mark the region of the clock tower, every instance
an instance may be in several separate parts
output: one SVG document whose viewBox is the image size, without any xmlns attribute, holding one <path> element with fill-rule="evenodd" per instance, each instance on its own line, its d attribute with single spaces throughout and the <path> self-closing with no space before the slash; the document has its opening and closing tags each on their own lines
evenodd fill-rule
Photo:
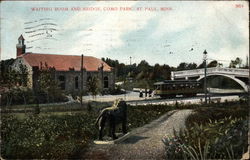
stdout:
<svg viewBox="0 0 250 160">
<path fill-rule="evenodd" d="M 18 38 L 18 44 L 16 46 L 17 51 L 16 54 L 17 57 L 23 55 L 21 54 L 25 54 L 26 45 L 24 44 L 24 40 L 25 40 L 22 35 Z"/>
</svg>

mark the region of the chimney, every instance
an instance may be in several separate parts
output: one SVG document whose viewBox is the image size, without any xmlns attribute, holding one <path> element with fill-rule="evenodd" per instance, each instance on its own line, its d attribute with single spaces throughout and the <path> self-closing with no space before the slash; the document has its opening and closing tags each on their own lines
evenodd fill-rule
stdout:
<svg viewBox="0 0 250 160">
<path fill-rule="evenodd" d="M 21 54 L 25 54 L 26 45 L 24 44 L 24 40 L 25 40 L 22 35 L 18 38 L 18 44 L 16 46 L 17 51 L 16 54 L 17 57 L 23 55 Z"/>
</svg>

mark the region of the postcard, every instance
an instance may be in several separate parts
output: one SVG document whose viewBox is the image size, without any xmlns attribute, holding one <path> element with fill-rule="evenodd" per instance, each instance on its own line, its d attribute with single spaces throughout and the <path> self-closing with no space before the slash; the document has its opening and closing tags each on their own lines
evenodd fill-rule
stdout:
<svg viewBox="0 0 250 160">
<path fill-rule="evenodd" d="M 69 159 L 73 158 L 84 159 L 249 159 L 249 149 L 249 65 L 249 1 L 62 1 L 1 1 L 1 50 L 0 54 L 1 66 L 0 92 L 1 120 L 1 158 L 6 159 Z"/>
</svg>

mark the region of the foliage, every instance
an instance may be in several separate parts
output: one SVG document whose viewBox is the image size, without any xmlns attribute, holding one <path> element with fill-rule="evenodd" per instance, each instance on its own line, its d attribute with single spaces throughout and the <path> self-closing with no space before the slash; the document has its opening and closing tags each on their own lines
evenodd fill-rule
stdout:
<svg viewBox="0 0 250 160">
<path fill-rule="evenodd" d="M 216 108 L 212 107 L 206 108 L 197 108 L 195 113 L 188 118 L 186 122 L 187 125 L 185 130 L 183 130 L 178 133 L 175 132 L 174 137 L 168 136 L 162 140 L 166 147 L 166 155 L 168 159 L 222 159 L 239 159 L 247 148 L 247 140 L 248 122 L 247 118 L 248 114 L 248 109 L 246 104 L 241 105 L 229 106 L 222 108 Z"/>
<path fill-rule="evenodd" d="M 166 136 L 162 139 L 162 143 L 163 142 L 165 146 L 165 150 L 167 158 L 168 159 L 183 159 L 183 148 L 185 144 L 181 142 L 183 141 L 177 136 Z"/>
<path fill-rule="evenodd" d="M 209 119 L 216 120 L 224 119 L 225 117 L 240 118 L 244 118 L 248 116 L 248 106 L 247 102 L 243 101 L 242 103 L 241 100 L 239 104 L 239 102 L 233 103 L 233 102 L 226 104 L 220 104 L 222 103 L 214 104 L 210 104 L 210 106 L 206 107 L 200 107 L 195 109 L 195 114 L 193 114 L 187 118 L 186 123 L 187 127 L 193 127 L 191 126 L 195 123 L 205 125 L 205 124 L 210 122 Z"/>
<path fill-rule="evenodd" d="M 177 159 L 209 159 L 237 159 L 241 158 L 242 154 L 247 150 L 247 133 L 248 129 L 247 125 L 247 121 L 240 118 L 233 119 L 229 117 L 218 121 L 217 120 L 213 121 L 211 119 L 209 124 L 204 125 L 200 125 L 196 124 L 192 127 L 177 134 L 173 137 L 163 139 L 164 144 L 166 145 L 167 153 L 168 158 Z"/>
<path fill-rule="evenodd" d="M 1 135 L 2 139 L 1 148 L 1 154 L 3 158 L 14 159 L 30 159 L 34 158 L 43 159 L 59 159 L 78 158 L 85 153 L 83 153 L 90 141 L 97 138 L 97 128 L 95 128 L 95 120 L 98 114 L 94 108 L 94 104 L 91 105 L 88 112 L 84 112 L 58 115 L 51 114 L 45 115 L 44 114 L 25 116 L 22 120 L 7 114 L 2 116 L 2 126 Z M 150 122 L 171 109 L 172 108 L 161 105 L 157 106 L 150 105 L 146 106 L 128 106 L 128 124 L 129 130 L 143 125 Z"/>
<path fill-rule="evenodd" d="M 182 70 L 195 69 L 197 68 L 197 64 L 193 63 L 187 63 L 183 62 L 181 63 L 177 66 L 177 70 Z"/>
<path fill-rule="evenodd" d="M 100 83 L 97 77 L 94 76 L 89 78 L 87 83 L 88 89 L 88 90 L 92 95 L 94 97 L 98 94 L 100 85 L 98 84 Z"/>
<path fill-rule="evenodd" d="M 1 99 L 1 105 L 4 106 L 6 105 L 7 106 L 21 104 L 36 104 L 37 102 L 37 97 L 39 100 L 38 104 L 39 103 L 44 103 L 59 102 L 63 102 L 67 101 L 67 98 L 63 95 L 59 93 L 58 94 L 51 92 L 48 94 L 43 91 L 37 92 L 37 94 L 35 95 L 32 89 L 25 87 L 14 87 L 16 88 L 11 88 L 11 89 L 3 93 Z"/>
<path fill-rule="evenodd" d="M 216 67 L 217 67 L 218 63 L 216 60 L 214 60 L 210 62 L 207 66 L 207 68 Z"/>
<path fill-rule="evenodd" d="M 200 69 L 205 67 L 205 61 L 204 61 L 199 65 L 198 65 L 197 69 Z"/>
<path fill-rule="evenodd" d="M 242 63 L 242 59 L 238 57 L 234 60 L 231 60 L 230 65 L 229 63 L 229 68 L 236 68 L 237 64 L 240 69 Z"/>
<path fill-rule="evenodd" d="M 9 89 L 2 93 L 2 96 L 1 105 L 26 104 L 32 104 L 37 103 L 37 100 L 39 100 L 38 104 L 39 103 L 49 103 L 53 102 L 66 101 L 67 99 L 60 89 L 59 89 L 57 84 L 53 76 L 54 72 L 53 68 L 49 68 L 46 63 L 44 67 L 41 63 L 41 68 L 37 70 L 36 75 L 37 73 L 37 84 L 35 84 L 35 91 L 27 87 L 28 83 L 28 72 L 27 67 L 21 64 L 19 64 L 19 70 L 17 71 L 11 68 L 12 63 L 10 63 L 11 61 L 1 61 L 1 74 L 2 77 L 0 81 L 4 83 L 0 85 L 2 86 L 7 85 L 8 88 Z"/>
<path fill-rule="evenodd" d="M 108 58 L 102 58 L 103 62 L 104 61 L 112 67 L 116 68 L 115 69 L 116 75 L 118 80 L 123 80 L 127 78 L 125 77 L 131 77 L 134 79 L 140 80 L 144 79 L 151 80 L 159 80 L 170 79 L 171 73 L 174 69 L 174 68 L 169 66 L 165 64 L 163 65 L 155 64 L 155 66 L 151 66 L 147 61 L 143 60 L 138 64 L 135 63 L 130 65 L 126 65 L 123 63 L 121 63 L 117 60 L 112 60 Z"/>
<path fill-rule="evenodd" d="M 1 154 L 3 158 L 10 159 L 30 159 L 34 158 L 39 159 L 62 159 L 81 158 L 84 154 L 85 149 L 87 148 L 91 141 L 97 138 L 97 129 L 95 126 L 95 121 L 99 111 L 103 108 L 111 105 L 109 104 L 93 102 L 85 105 L 89 105 L 85 112 L 79 105 L 75 106 L 41 106 L 40 109 L 41 113 L 33 115 L 26 115 L 21 118 L 17 118 L 8 114 L 2 114 L 1 123 L 2 123 L 1 134 Z M 194 108 L 198 111 L 200 107 L 199 105 L 185 105 L 179 104 L 178 106 L 172 105 L 152 105 L 132 106 L 128 106 L 128 129 L 130 130 L 144 125 L 148 123 L 169 111 L 175 109 Z M 238 115 L 247 115 L 246 108 L 237 108 L 237 105 L 234 109 L 235 112 L 231 119 L 234 119 Z M 70 108 L 81 112 L 59 112 L 47 113 L 50 111 L 65 111 Z M 225 118 L 221 114 L 217 114 L 213 119 L 218 119 Z M 204 111 L 203 116 L 207 114 L 212 118 L 213 112 Z M 227 138 L 222 140 L 218 140 L 218 145 L 220 141 L 231 143 Z M 217 130 L 224 130 L 224 128 L 220 129 L 221 125 L 214 125 Z M 245 121 L 243 127 L 240 120 L 238 128 L 244 128 Z M 233 114 L 233 109 L 228 111 L 228 113 L 223 115 Z M 177 148 L 169 148 L 173 153 Z M 200 121 L 201 116 L 193 115 L 198 117 L 197 121 Z M 201 121 L 204 127 L 203 123 L 207 123 L 210 121 Z M 214 107 L 208 107 L 208 109 L 214 110 Z M 223 105 L 219 107 L 223 110 Z M 230 129 L 227 133 L 232 133 Z M 220 112 L 222 111 L 215 110 L 215 112 Z M 241 133 L 244 137 L 245 132 Z M 192 131 L 199 130 L 197 129 L 193 129 Z M 232 124 L 238 124 L 238 119 L 236 123 Z M 198 132 L 204 134 L 206 132 Z M 213 133 L 212 130 L 208 133 Z M 241 135 L 239 132 L 237 136 Z M 178 138 L 179 143 L 181 142 Z M 220 124 L 218 120 L 216 121 Z M 177 150 L 179 152 L 178 147 Z"/>
<path fill-rule="evenodd" d="M 130 129 L 132 128 L 136 128 L 143 125 L 148 123 L 162 115 L 167 112 L 176 108 L 174 106 L 158 105 L 143 105 L 139 106 L 139 105 L 137 106 L 133 106 L 129 107 L 128 112 L 128 124 Z"/>
<path fill-rule="evenodd" d="M 0 87 L 6 87 L 10 88 L 18 86 L 22 86 L 26 87 L 28 82 L 28 71 L 26 66 L 22 64 L 19 64 L 19 70 L 16 70 L 12 68 L 12 64 L 14 63 L 14 59 L 10 59 L 8 60 L 4 60 L 0 62 L 1 71 L 0 74 L 1 79 L 0 80 Z"/>
<path fill-rule="evenodd" d="M 20 120 L 12 116 L 6 116 L 8 115 L 2 117 L 2 126 L 1 135 L 2 139 L 1 148 L 1 154 L 4 158 L 13 159 L 19 158 L 23 159 L 42 158 L 54 158 L 58 159 L 71 157 L 82 148 L 86 147 L 87 144 L 90 139 L 95 136 L 96 132 L 95 133 L 94 123 L 95 115 L 90 113 L 86 114 L 85 113 L 81 114 L 72 115 L 56 116 L 29 116 L 22 120 Z"/>
<path fill-rule="evenodd" d="M 14 63 L 14 59 L 10 59 L 8 60 L 7 60 L 3 61 L 5 60 L 0 61 L 0 68 L 1 66 L 0 70 L 1 69 L 0 75 L 1 79 L 0 77 L 0 82 L 1 86 L 4 84 L 8 85 L 7 84 L 9 85 L 7 86 L 11 86 L 13 78 L 14 77 L 13 74 L 10 74 L 11 72 L 10 66 Z"/>
<path fill-rule="evenodd" d="M 46 62 L 44 65 L 41 63 L 40 67 L 37 71 L 37 75 L 38 75 L 37 79 L 37 83 L 34 88 L 36 96 L 39 100 L 40 102 L 42 98 L 41 95 L 44 94 L 46 95 L 46 100 L 42 100 L 43 101 L 38 103 L 41 103 L 45 101 L 48 102 L 56 102 L 59 100 L 65 101 L 66 98 L 63 92 L 59 87 L 58 83 L 55 78 L 55 68 L 49 67 Z"/>
</svg>

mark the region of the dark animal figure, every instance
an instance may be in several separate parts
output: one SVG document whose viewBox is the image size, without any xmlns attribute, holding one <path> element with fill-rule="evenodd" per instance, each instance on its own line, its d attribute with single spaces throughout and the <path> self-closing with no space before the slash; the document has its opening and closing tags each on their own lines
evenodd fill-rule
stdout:
<svg viewBox="0 0 250 160">
<path fill-rule="evenodd" d="M 127 105 L 125 101 L 120 99 L 115 101 L 112 107 L 109 107 L 102 110 L 99 115 L 96 121 L 96 125 L 98 126 L 99 132 L 99 140 L 103 140 L 103 132 L 105 125 L 105 123 L 109 124 L 109 133 L 113 140 L 118 138 L 117 137 L 115 134 L 115 129 L 117 124 L 122 123 L 122 130 L 123 134 L 126 134 L 127 132 Z"/>
</svg>

